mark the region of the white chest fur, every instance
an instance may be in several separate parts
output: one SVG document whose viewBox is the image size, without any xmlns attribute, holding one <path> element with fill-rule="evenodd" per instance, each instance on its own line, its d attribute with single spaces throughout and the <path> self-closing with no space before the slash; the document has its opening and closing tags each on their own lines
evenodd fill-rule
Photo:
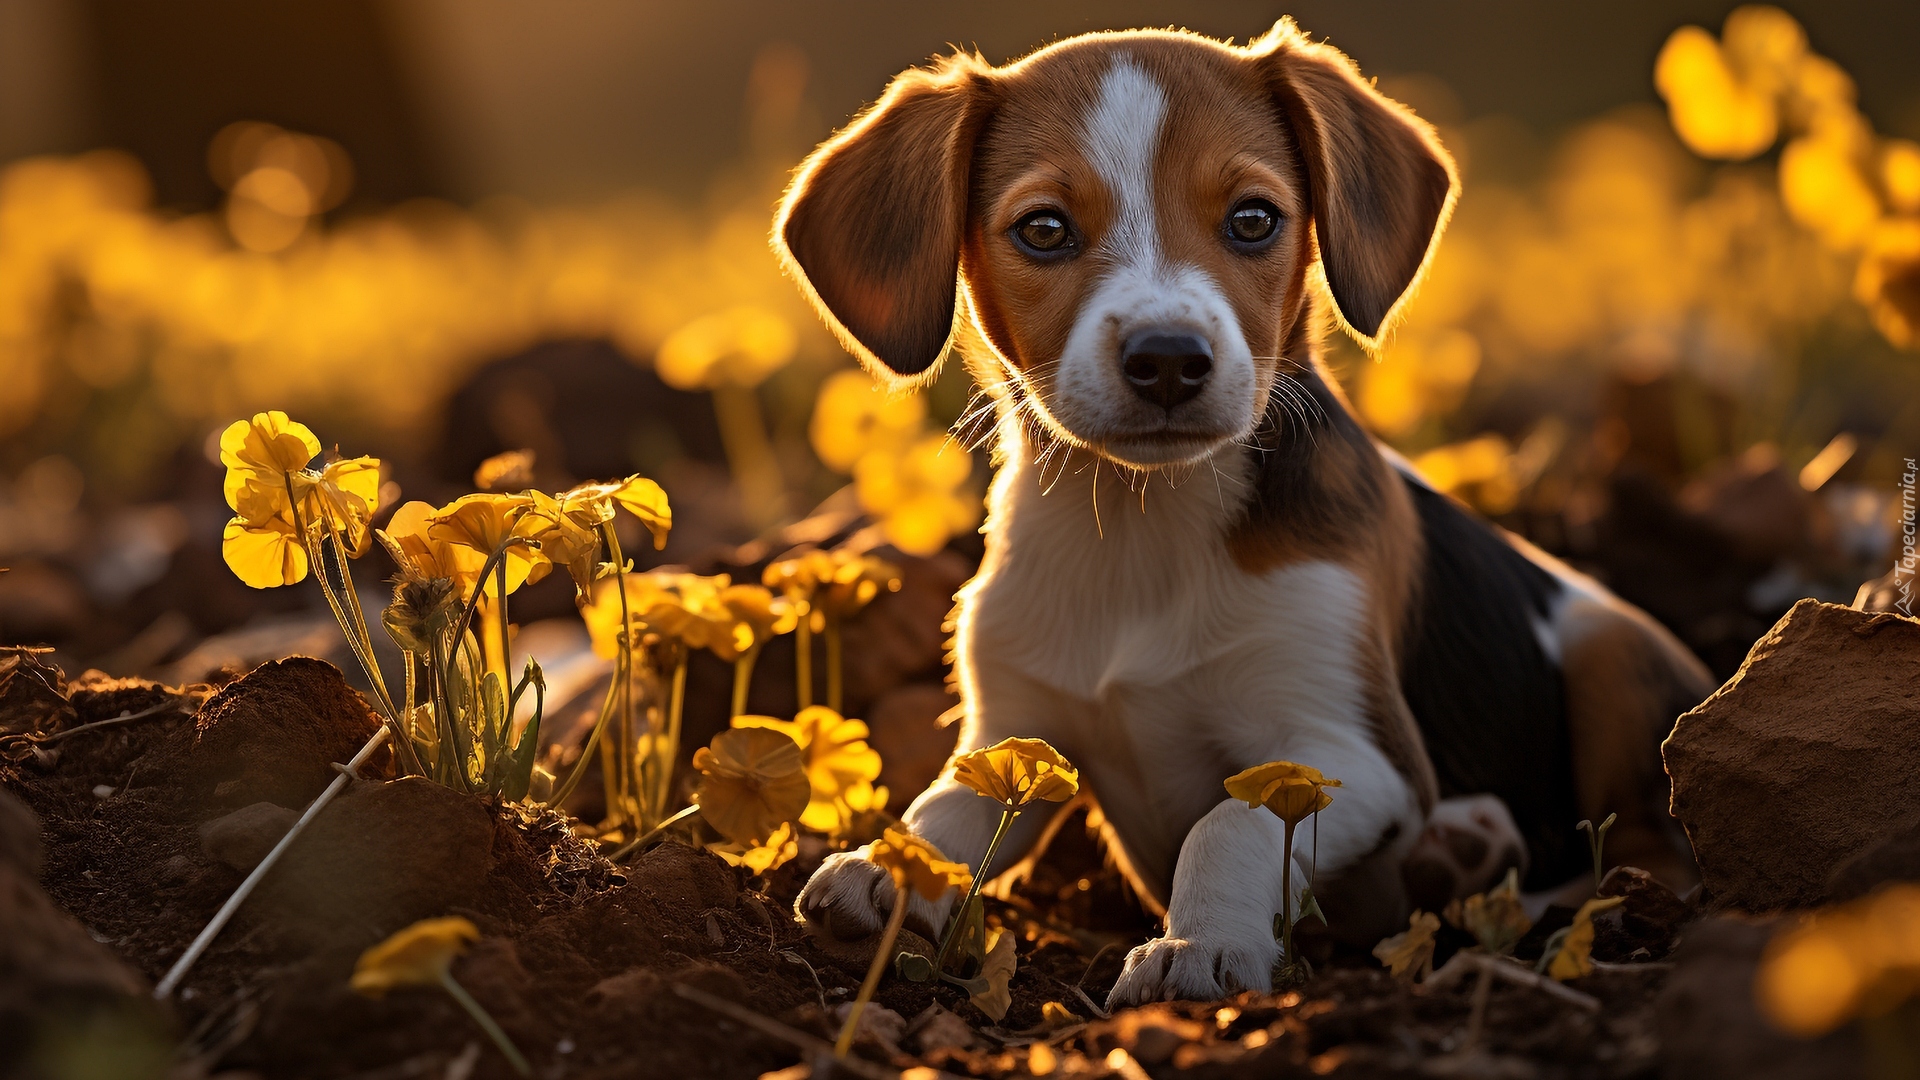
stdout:
<svg viewBox="0 0 1920 1080">
<path fill-rule="evenodd" d="M 962 745 L 1017 735 L 1047 738 L 1077 763 L 1145 886 L 1163 897 L 1182 838 L 1197 820 L 1225 797 L 1220 782 L 1242 768 L 1280 758 L 1302 761 L 1372 789 L 1369 796 L 1396 808 L 1408 802 L 1405 784 L 1372 743 L 1365 717 L 1365 675 L 1359 658 L 1367 601 L 1367 583 L 1349 568 L 1330 562 L 1302 562 L 1252 576 L 1235 564 L 1225 544 L 1245 482 L 1240 456 L 1230 452 L 1178 483 L 1152 479 L 1143 500 L 1108 468 L 1067 474 L 1048 490 L 1023 447 L 1010 454 L 990 495 L 989 540 L 980 575 L 961 593 L 958 663 L 970 726 Z"/>
</svg>

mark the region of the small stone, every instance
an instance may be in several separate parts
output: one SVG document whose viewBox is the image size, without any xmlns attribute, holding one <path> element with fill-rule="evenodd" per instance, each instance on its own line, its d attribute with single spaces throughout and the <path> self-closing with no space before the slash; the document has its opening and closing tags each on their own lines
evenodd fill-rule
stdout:
<svg viewBox="0 0 1920 1080">
<path fill-rule="evenodd" d="M 935 1002 L 914 1018 L 907 1030 L 923 1055 L 942 1049 L 971 1050 L 979 1041 L 973 1027 L 958 1015 Z"/>
<path fill-rule="evenodd" d="M 904 1018 L 893 1010 L 870 1002 L 861 1010 L 856 1029 L 856 1040 L 870 1040 L 891 1054 L 900 1054 L 900 1044 L 908 1025 Z M 854 1006 L 852 1001 L 834 1008 L 829 1012 L 836 1027 L 844 1025 Z"/>
<path fill-rule="evenodd" d="M 1670 889 L 1647 872 L 1635 867 L 1621 866 L 1609 871 L 1597 892 L 1602 897 L 1623 897 L 1624 903 L 1601 913 L 1594 919 L 1595 935 L 1592 948 L 1593 958 L 1609 962 L 1619 962 L 1661 959 L 1672 949 L 1680 928 L 1692 915 L 1691 908 Z"/>
<path fill-rule="evenodd" d="M 1920 621 L 1889 613 L 1871 613 L 1803 599 L 1755 644 L 1738 672 L 1707 701 L 1680 717 L 1663 750 L 1672 785 L 1672 808 L 1690 837 L 1709 903 L 1758 912 L 1809 907 L 1831 899 L 1829 883 L 1839 868 L 1892 836 L 1920 832 L 1920 682 L 1912 673 L 1920 648 Z"/>
<path fill-rule="evenodd" d="M 279 841 L 298 819 L 299 812 L 271 803 L 258 802 L 202 824 L 198 830 L 203 851 L 212 859 L 242 873 L 250 872 Z"/>
</svg>

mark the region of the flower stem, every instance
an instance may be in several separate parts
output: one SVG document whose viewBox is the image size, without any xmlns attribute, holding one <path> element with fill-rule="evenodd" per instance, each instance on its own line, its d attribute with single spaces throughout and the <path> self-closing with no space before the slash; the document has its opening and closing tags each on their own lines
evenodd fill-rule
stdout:
<svg viewBox="0 0 1920 1080">
<path fill-rule="evenodd" d="M 796 685 L 797 707 L 803 709 L 812 705 L 812 651 L 811 610 L 802 610 L 796 626 Z"/>
<path fill-rule="evenodd" d="M 607 857 L 609 862 L 615 862 L 641 847 L 645 843 L 675 824 L 690 817 L 699 811 L 699 804 L 691 804 L 662 821 L 643 834 L 623 845 Z"/>
<path fill-rule="evenodd" d="M 896 883 L 896 893 L 893 908 L 870 966 L 834 1046 L 836 1059 L 844 1059 L 851 1048 L 863 1010 L 875 992 L 881 975 L 891 958 L 893 947 L 904 921 L 909 903 L 908 889 L 902 883 Z"/>
<path fill-rule="evenodd" d="M 484 1031 L 508 1060 L 516 1073 L 522 1077 L 532 1077 L 532 1071 L 530 1065 L 501 1028 L 476 1000 L 447 972 L 442 972 L 440 980 L 441 985 Z"/>
<path fill-rule="evenodd" d="M 837 713 L 843 712 L 842 642 L 838 618 L 829 612 L 825 628 L 827 677 L 827 706 Z"/>
<path fill-rule="evenodd" d="M 1285 850 L 1283 856 L 1282 938 L 1284 962 L 1289 965 L 1295 964 L 1293 936 L 1293 919 L 1291 913 L 1293 898 L 1291 886 L 1291 855 L 1295 826 L 1292 821 L 1284 821 Z"/>
<path fill-rule="evenodd" d="M 730 717 L 737 717 L 745 713 L 752 672 L 761 648 L 761 643 L 755 643 L 735 661 L 735 668 Z"/>
<path fill-rule="evenodd" d="M 955 912 L 943 937 L 933 968 L 936 974 L 942 971 L 952 949 L 959 937 L 962 922 L 971 906 L 980 893 L 994 858 L 1013 820 L 1020 815 L 1018 811 L 1003 805 L 1002 816 L 973 880 L 966 898 Z"/>
<path fill-rule="evenodd" d="M 786 512 L 786 499 L 778 461 L 767 430 L 756 388 L 723 383 L 712 388 L 710 396 L 715 412 L 724 452 L 738 490 L 741 507 L 757 527 L 765 527 L 778 522 Z"/>
</svg>

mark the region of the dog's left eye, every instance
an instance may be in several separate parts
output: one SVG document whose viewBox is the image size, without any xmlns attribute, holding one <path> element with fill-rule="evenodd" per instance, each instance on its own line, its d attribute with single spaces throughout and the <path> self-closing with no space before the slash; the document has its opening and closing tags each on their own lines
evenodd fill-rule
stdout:
<svg viewBox="0 0 1920 1080">
<path fill-rule="evenodd" d="M 1064 213 L 1049 209 L 1029 213 L 1016 224 L 1012 233 L 1018 244 L 1030 254 L 1041 256 L 1056 256 L 1070 251 L 1075 247 L 1073 231 Z"/>
<path fill-rule="evenodd" d="M 1249 199 L 1240 203 L 1229 213 L 1226 223 L 1226 230 L 1231 239 L 1240 245 L 1253 245 L 1266 241 L 1274 235 L 1279 221 L 1279 212 L 1273 204 L 1263 199 Z"/>
</svg>

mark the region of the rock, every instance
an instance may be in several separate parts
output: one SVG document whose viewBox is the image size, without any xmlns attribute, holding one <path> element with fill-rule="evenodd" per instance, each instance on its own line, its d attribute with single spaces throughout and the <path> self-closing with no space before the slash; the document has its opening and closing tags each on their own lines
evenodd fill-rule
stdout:
<svg viewBox="0 0 1920 1080">
<path fill-rule="evenodd" d="M 1659 995 L 1654 1011 L 1661 1050 L 1661 1075 L 1672 1080 L 1818 1080 L 1863 1076 L 1865 1063 L 1859 1036 L 1849 1027 L 1817 1040 L 1804 1041 L 1779 1033 L 1758 1013 L 1752 984 L 1759 958 L 1772 932 L 1770 926 L 1714 917 L 1693 926 L 1675 953 L 1676 968 Z"/>
<path fill-rule="evenodd" d="M 917 1015 L 908 1026 L 907 1032 L 922 1054 L 929 1054 L 942 1049 L 972 1050 L 980 1041 L 971 1025 L 959 1016 L 936 1002 Z"/>
<path fill-rule="evenodd" d="M 202 824 L 198 830 L 203 850 L 210 858 L 242 873 L 250 872 L 268 853 L 300 816 L 300 812 L 268 802 L 258 802 Z"/>
<path fill-rule="evenodd" d="M 1806 907 L 1830 899 L 1829 882 L 1837 868 L 1893 834 L 1920 831 L 1920 683 L 1912 674 L 1920 652 L 1920 621 L 1889 613 L 1871 613 L 1803 599 L 1755 644 L 1738 672 L 1707 701 L 1680 717 L 1663 750 L 1672 785 L 1672 807 L 1691 840 L 1710 902 L 1754 912 Z"/>
<path fill-rule="evenodd" d="M 357 782 L 319 814 L 261 883 L 256 916 L 281 921 L 307 939 L 363 947 L 417 920 L 476 905 L 493 863 L 493 818 L 477 798 L 453 791 L 418 776 L 384 783 Z"/>
<path fill-rule="evenodd" d="M 163 1075 L 171 1044 L 165 1022 L 152 1003 L 141 978 L 53 902 L 28 867 L 38 863 L 38 821 L 23 805 L 0 791 L 0 882 L 0 1003 L 0 1076 L 87 1075 L 85 1062 L 115 1061 L 119 1075 Z"/>
<path fill-rule="evenodd" d="M 724 860 L 702 848 L 671 842 L 656 845 L 642 855 L 629 875 L 631 887 L 642 889 L 663 906 L 689 914 L 715 907 L 730 909 L 734 907 L 738 893 L 737 874 Z"/>
<path fill-rule="evenodd" d="M 870 1042 L 894 1056 L 901 1053 L 900 1042 L 905 1034 L 907 1022 L 901 1015 L 893 1010 L 869 1001 L 861 1010 L 857 1022 L 855 1042 Z M 854 1007 L 852 1001 L 835 1006 L 828 1012 L 837 1030 L 845 1024 Z"/>
<path fill-rule="evenodd" d="M 1691 908 L 1669 888 L 1642 869 L 1620 865 L 1607 874 L 1598 891 L 1601 897 L 1623 897 L 1625 903 L 1601 913 L 1594 919 L 1595 935 L 1591 948 L 1594 958 L 1609 962 L 1636 962 L 1662 959 L 1672 950 L 1680 928 L 1692 915 Z"/>
<path fill-rule="evenodd" d="M 305 656 L 265 663 L 208 698 L 199 711 L 191 757 L 196 782 L 219 804 L 235 807 L 265 800 L 285 806 L 304 806 L 334 778 L 333 762 L 347 762 L 379 728 L 378 717 L 333 665 Z M 363 775 L 384 769 L 389 752 L 384 746 L 362 769 Z"/>
<path fill-rule="evenodd" d="M 1865 851 L 1837 868 L 1830 880 L 1828 892 L 1835 902 L 1855 899 L 1866 895 L 1882 884 L 1897 881 L 1920 882 L 1920 831 L 1891 837 Z"/>
</svg>

